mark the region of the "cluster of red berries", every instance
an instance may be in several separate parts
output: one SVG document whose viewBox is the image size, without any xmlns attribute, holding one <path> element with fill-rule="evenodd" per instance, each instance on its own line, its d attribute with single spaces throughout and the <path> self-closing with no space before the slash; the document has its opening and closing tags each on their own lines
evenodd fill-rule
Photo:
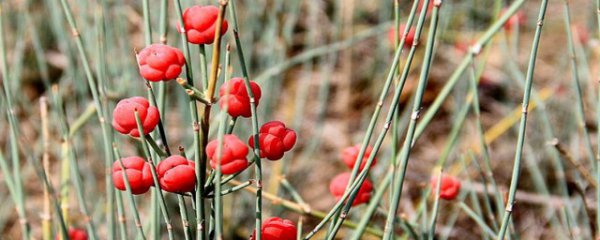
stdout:
<svg viewBox="0 0 600 240">
<path fill-rule="evenodd" d="M 161 44 L 153 44 L 146 47 L 137 54 L 137 58 L 139 67 L 140 75 L 146 80 L 155 82 L 160 81 L 168 81 L 174 79 L 179 76 L 186 62 L 183 54 L 179 49 L 169 46 Z M 184 28 L 178 27 L 179 31 L 186 34 L 188 42 L 195 44 L 213 44 L 216 30 L 216 23 L 218 16 L 219 9 L 214 6 L 194 6 L 185 10 L 183 17 Z M 220 34 L 222 35 L 226 33 L 228 27 L 228 23 L 225 19 L 222 23 Z"/>
<path fill-rule="evenodd" d="M 346 172 L 339 174 L 332 179 L 329 186 L 330 193 L 338 200 L 342 198 L 350 180 L 351 176 L 351 172 Z M 360 144 L 345 148 L 342 152 L 341 157 L 343 162 L 349 169 L 353 169 L 358 159 L 361 148 Z M 368 202 L 371 197 L 371 193 L 373 189 L 373 185 L 369 179 L 365 179 L 358 191 L 354 200 L 352 203 L 353 206 Z M 366 166 L 367 162 L 371 155 L 373 150 L 372 146 L 367 146 L 362 159 L 360 160 L 359 171 L 362 171 Z M 368 169 L 369 169 L 376 163 L 377 159 L 374 157 L 372 162 Z"/>
<path fill-rule="evenodd" d="M 173 155 L 159 162 L 154 171 L 151 164 L 142 157 L 135 156 L 123 158 L 113 163 L 112 172 L 113 181 L 116 188 L 123 191 L 127 189 L 127 182 L 132 194 L 142 194 L 147 192 L 155 183 L 152 172 L 155 171 L 161 189 L 168 192 L 181 193 L 194 191 L 196 185 L 195 164 L 184 157 Z M 119 101 L 113 112 L 113 118 L 112 125 L 117 132 L 135 137 L 151 133 L 156 127 L 160 121 L 160 114 L 157 108 L 151 105 L 147 99 L 142 97 L 133 97 Z M 154 82 L 161 81 L 167 81 L 177 78 L 181 73 L 186 60 L 182 52 L 178 49 L 170 46 L 159 44 L 151 44 L 137 54 L 140 74 L 144 79 Z M 236 136 L 229 134 L 223 137 L 221 144 L 218 139 L 210 141 L 206 147 L 206 154 L 212 168 L 217 169 L 220 165 L 220 169 L 223 174 L 234 174 L 242 171 L 248 167 L 249 163 L 247 157 L 250 145 L 253 149 L 255 145 L 254 136 L 250 136 L 246 144 Z M 252 99 L 249 95 L 243 78 L 233 78 L 221 86 L 219 90 L 221 109 L 226 109 L 229 115 L 234 118 L 242 117 L 246 118 L 251 117 L 251 103 L 258 105 L 261 97 L 261 90 L 259 84 L 249 80 L 249 88 L 252 93 Z M 183 17 L 183 27 L 179 27 L 179 31 L 186 34 L 188 42 L 195 44 L 210 44 L 214 41 L 219 8 L 212 6 L 195 6 L 185 10 Z M 258 138 L 260 157 L 273 161 L 278 160 L 295 145 L 297 137 L 295 132 L 287 127 L 281 121 L 271 121 L 264 124 L 260 129 Z M 263 239 L 295 239 L 296 229 L 294 222 L 274 217 L 263 221 L 262 230 Z M 227 31 L 228 24 L 224 19 L 220 31 L 222 35 Z M 136 118 L 136 112 L 142 127 L 143 134 L 138 128 L 138 122 Z"/>
<path fill-rule="evenodd" d="M 195 184 L 195 167 L 194 162 L 187 159 L 181 156 L 174 155 L 167 158 L 160 162 L 156 168 L 156 172 L 161 189 L 170 192 L 177 193 L 190 192 L 194 190 Z M 126 191 L 126 180 L 128 180 L 132 194 L 142 194 L 147 192 L 154 183 L 152 175 L 151 165 L 142 158 L 137 156 L 127 157 L 113 163 L 112 176 L 115 187 L 120 190 Z M 127 179 L 123 179 L 125 174 Z"/>
</svg>

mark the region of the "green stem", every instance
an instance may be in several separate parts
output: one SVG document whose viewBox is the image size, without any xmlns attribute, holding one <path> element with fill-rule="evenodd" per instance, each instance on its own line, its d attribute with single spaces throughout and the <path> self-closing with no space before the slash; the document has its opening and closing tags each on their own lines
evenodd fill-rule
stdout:
<svg viewBox="0 0 600 240">
<path fill-rule="evenodd" d="M 227 195 L 236 192 L 245 188 L 253 184 L 254 182 L 254 180 L 249 180 L 241 184 L 234 187 L 233 187 L 226 189 L 220 191 L 221 195 Z M 207 196 L 210 197 L 211 197 L 211 195 Z"/>
<path fill-rule="evenodd" d="M 489 227 L 481 217 L 471 209 L 463 202 L 459 202 L 461 203 L 458 203 L 460 208 L 472 219 L 488 234 L 493 237 L 497 237 L 493 230 Z"/>
<path fill-rule="evenodd" d="M 428 235 L 427 235 L 429 240 L 433 240 L 435 235 L 436 224 L 439 206 L 440 198 L 441 181 L 442 177 L 442 169 L 440 169 L 439 173 L 437 173 L 438 178 L 436 184 L 435 196 L 434 205 L 433 207 L 431 221 Z"/>
<path fill-rule="evenodd" d="M 131 188 L 129 180 L 125 170 L 126 169 L 123 163 L 119 152 L 116 146 L 117 146 L 116 143 L 113 143 L 113 150 L 115 157 L 119 163 L 125 184 L 126 190 L 128 196 L 130 207 L 132 208 L 132 212 L 134 216 L 134 220 L 138 234 L 139 237 L 144 240 L 146 239 L 146 237 L 144 233 L 142 223 L 141 224 L 139 213 L 136 204 L 135 198 L 132 192 L 131 193 Z"/>
<path fill-rule="evenodd" d="M 170 240 L 174 239 L 173 238 L 173 234 L 171 222 L 169 214 L 167 208 L 164 196 L 161 189 L 159 180 L 156 171 L 156 167 L 145 137 L 141 119 L 136 108 L 134 115 L 136 119 L 137 127 L 140 134 L 140 140 L 143 146 L 143 150 L 148 162 L 151 167 L 151 171 L 154 183 L 158 197 L 163 218 L 165 222 Z"/>
<path fill-rule="evenodd" d="M 151 24 L 150 15 L 149 4 L 149 0 L 143 0 L 142 3 L 144 23 L 145 30 L 144 28 L 144 34 L 145 44 L 148 45 L 152 44 L 152 37 Z"/>
<path fill-rule="evenodd" d="M 421 109 L 422 100 L 428 80 L 430 68 L 432 60 L 436 34 L 439 17 L 439 9 L 442 2 L 435 0 L 427 42 L 423 64 L 421 71 L 420 78 L 414 99 L 413 108 L 411 118 L 401 153 L 400 160 L 400 168 L 399 169 L 395 167 L 392 193 L 393 195 L 389 211 L 387 216 L 383 239 L 388 240 L 393 238 L 394 223 L 396 218 L 396 214 L 402 193 L 403 184 L 414 137 L 417 123 Z M 417 45 L 420 33 L 419 28 L 423 23 L 427 6 L 429 5 L 429 1 L 425 0 L 415 35 L 416 43 Z M 410 49 L 412 51 L 414 47 Z"/>
<path fill-rule="evenodd" d="M 9 76 L 6 51 L 5 46 L 5 33 L 3 20 L 4 16 L 0 5 L 0 59 L 2 70 L 3 85 L 2 85 L 7 107 L 6 112 L 9 123 L 10 154 L 12 167 L 12 179 L 11 179 L 13 191 L 11 195 L 14 195 L 14 199 L 21 226 L 23 239 L 27 240 L 31 238 L 31 230 L 27 218 L 25 208 L 25 197 L 23 191 L 20 163 L 20 159 L 18 149 L 18 131 L 17 122 L 14 113 L 13 99 L 10 88 L 10 80 Z M 7 179 L 11 175 L 6 175 Z"/>
<path fill-rule="evenodd" d="M 186 93 L 192 98 L 204 104 L 209 105 L 213 103 L 209 102 L 211 101 L 206 99 L 206 97 L 203 92 L 191 85 L 185 80 L 181 78 L 179 78 L 176 80 L 179 85 L 184 88 Z"/>
<path fill-rule="evenodd" d="M 156 142 L 150 135 L 151 134 L 146 134 L 144 138 L 145 138 L 146 141 L 154 151 L 156 153 L 160 156 L 162 157 L 166 157 L 170 155 L 169 154 L 160 148 Z"/>
<path fill-rule="evenodd" d="M 222 175 L 221 168 L 221 161 L 223 141 L 223 136 L 225 135 L 227 122 L 227 110 L 229 106 L 225 105 L 221 113 L 217 139 L 218 143 L 217 152 L 217 161 L 215 175 L 216 180 L 215 189 L 215 235 L 218 240 L 222 239 L 223 229 L 223 216 L 221 187 L 220 180 Z"/>
<path fill-rule="evenodd" d="M 189 107 L 192 120 L 192 127 L 194 134 L 194 152 L 195 172 L 197 184 L 201 182 L 201 175 L 204 176 L 204 170 L 201 170 L 201 157 L 203 150 L 200 144 L 200 137 L 199 116 L 196 101 L 195 99 L 190 97 L 189 100 Z M 182 10 L 180 0 L 174 0 L 174 3 L 177 15 L 177 19 L 180 27 L 181 36 L 186 62 L 186 68 L 187 84 L 193 87 L 193 72 L 190 63 L 191 65 L 189 46 L 187 40 L 187 36 L 183 27 Z M 205 212 L 204 207 L 204 202 L 202 198 L 203 194 L 204 194 L 203 187 L 196 187 L 197 191 L 194 200 L 196 205 L 195 210 L 196 210 L 197 238 L 199 240 L 205 239 L 206 235 L 206 230 L 204 227 Z M 203 186 L 198 184 L 196 185 Z"/>
<path fill-rule="evenodd" d="M 117 213 L 117 220 L 119 228 L 120 238 L 121 239 L 127 239 L 127 232 L 126 219 L 124 211 L 123 201 L 121 196 L 121 192 L 116 192 L 115 197 L 116 197 Z M 114 187 L 112 186 L 107 186 L 112 188 Z"/>
<path fill-rule="evenodd" d="M 168 23 L 168 0 L 161 0 L 160 19 L 160 27 L 159 25 L 160 31 L 160 36 L 159 40 L 162 44 L 166 44 L 167 43 Z"/>
<path fill-rule="evenodd" d="M 87 205 L 88 201 L 86 200 L 82 182 L 76 156 L 70 139 L 68 138 L 63 139 L 68 149 L 68 158 L 70 170 L 75 188 L 80 210 L 85 220 L 86 227 L 91 239 L 93 240 L 98 238 L 91 216 L 88 210 Z"/>
<path fill-rule="evenodd" d="M 158 154 L 165 153 L 160 156 L 170 156 L 171 154 L 168 142 L 164 128 L 164 118 L 163 116 L 164 110 L 160 112 L 159 117 L 158 125 L 159 135 L 161 139 L 164 150 L 160 149 L 159 145 L 154 142 L 156 149 Z M 158 102 L 152 86 L 150 82 L 146 81 L 147 90 L 153 105 L 157 107 L 160 111 L 164 106 L 164 98 L 158 100 L 161 102 Z M 164 82 L 160 82 L 159 89 L 166 90 L 164 89 L 165 83 Z M 153 139 L 150 140 L 154 141 Z"/>
<path fill-rule="evenodd" d="M 520 175 L 520 168 L 525 135 L 527 117 L 529 102 L 533 80 L 535 65 L 542 27 L 548 3 L 548 0 L 543 0 L 541 4 L 538 20 L 538 24 L 536 28 L 535 36 L 532 44 L 531 53 L 528 66 L 526 81 L 526 86 L 524 91 L 522 109 L 521 121 L 520 121 L 518 141 L 516 147 L 513 170 L 508 198 L 506 205 L 505 213 L 502 219 L 500 230 L 497 239 L 499 240 L 503 240 L 505 236 L 510 220 L 513 207 L 515 203 L 515 197 Z"/>
<path fill-rule="evenodd" d="M 180 212 L 182 223 L 182 225 L 184 229 L 184 236 L 186 240 L 188 240 L 192 239 L 192 233 L 190 227 L 187 209 L 185 204 L 185 200 L 184 196 L 180 195 L 178 195 L 178 201 Z M 180 155 L 187 159 L 185 152 L 183 147 L 179 147 Z"/>
<path fill-rule="evenodd" d="M 239 35 L 239 29 L 236 11 L 235 8 L 235 0 L 229 4 L 229 10 L 233 20 L 233 29 L 238 57 L 244 78 L 244 81 L 250 101 L 251 109 L 252 132 L 254 140 L 253 161 L 255 164 L 255 176 L 257 184 L 256 201 L 255 229 L 256 233 L 256 240 L 260 240 L 262 236 L 261 230 L 262 222 L 262 171 L 260 155 L 258 119 L 256 113 L 257 113 L 256 109 L 257 107 L 255 98 L 250 85 L 249 76 Z"/>
<path fill-rule="evenodd" d="M 371 118 L 367 131 L 363 140 L 362 146 L 357 157 L 357 160 L 363 158 L 367 147 L 378 119 L 386 97 L 394 76 L 398 67 L 399 61 L 403 48 L 398 48 L 395 53 L 392 63 L 382 90 L 380 94 L 379 100 Z M 346 218 L 343 214 L 338 214 L 347 198 L 356 193 L 368 174 L 368 168 L 363 169 L 359 176 L 355 177 L 359 164 L 356 164 L 352 171 L 350 182 L 348 183 L 352 185 L 347 188 L 344 194 L 332 209 L 314 229 L 306 235 L 304 239 L 308 239 L 315 235 L 333 216 Z M 404 80 L 399 83 L 396 88 L 394 98 L 395 101 L 391 104 L 390 113 L 388 116 L 392 116 L 403 88 L 407 76 L 402 76 Z M 414 44 L 409 54 L 403 73 L 403 75 L 407 75 L 410 68 L 415 51 L 416 46 Z M 376 143 L 373 147 L 373 153 L 377 152 L 386 133 L 389 128 L 389 124 L 386 124 L 378 139 L 379 144 Z M 365 165 L 370 166 L 376 154 L 371 154 Z M 411 11 L 413 16 L 417 7 L 417 3 L 415 2 Z M 409 24 L 412 23 L 413 18 L 409 17 Z M 401 41 L 401 45 L 403 45 L 404 41 Z M 386 122 L 391 122 L 389 118 Z M 350 203 L 354 201 L 349 200 Z"/>
<path fill-rule="evenodd" d="M 564 2 L 564 12 L 565 28 L 567 35 L 567 44 L 569 53 L 569 57 L 572 73 L 572 79 L 574 86 L 577 98 L 577 116 L 578 124 L 581 129 L 583 133 L 583 140 L 585 144 L 585 148 L 588 158 L 593 169 L 597 168 L 595 160 L 593 148 L 585 119 L 585 115 L 584 100 L 579 77 L 578 65 L 576 59 L 576 55 L 572 30 L 571 29 L 571 19 L 569 11 L 569 5 L 567 0 L 563 0 Z"/>
</svg>

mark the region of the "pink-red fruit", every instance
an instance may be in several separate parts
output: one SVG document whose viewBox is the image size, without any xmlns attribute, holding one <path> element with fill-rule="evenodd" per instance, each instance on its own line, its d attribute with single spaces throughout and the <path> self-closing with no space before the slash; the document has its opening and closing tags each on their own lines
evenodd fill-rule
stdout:
<svg viewBox="0 0 600 240">
<path fill-rule="evenodd" d="M 143 158 L 136 156 L 129 157 L 123 158 L 122 157 L 121 161 L 125 169 L 125 173 L 133 194 L 142 194 L 147 192 L 153 184 L 153 180 L 151 170 L 151 166 Z M 118 161 L 114 161 L 112 168 L 112 177 L 114 186 L 118 189 L 122 191 L 126 191 L 126 182 L 123 176 L 123 168 L 121 168 L 121 163 Z"/>
<path fill-rule="evenodd" d="M 279 121 L 271 121 L 266 123 L 260 128 L 259 133 L 259 138 L 260 158 L 266 158 L 270 160 L 278 160 L 282 158 L 285 152 L 289 151 L 295 145 L 297 136 L 294 130 L 286 128 L 285 124 Z M 254 136 L 250 136 L 248 141 L 250 146 L 254 148 Z"/>
<path fill-rule="evenodd" d="M 155 106 L 150 106 L 148 100 L 142 97 L 134 97 L 125 99 L 118 102 L 113 112 L 113 118 L 112 125 L 115 130 L 123 134 L 127 134 L 133 137 L 139 137 L 140 135 L 135 116 L 135 112 L 137 111 L 141 122 L 144 133 L 142 134 L 147 134 L 153 131 L 160 119 L 158 110 Z"/>
<path fill-rule="evenodd" d="M 215 38 L 216 26 L 219 12 L 219 8 L 212 6 L 201 6 L 197 5 L 186 9 L 183 14 L 183 19 L 184 27 L 187 37 L 188 42 L 195 44 L 212 44 Z M 223 20 L 220 33 L 221 35 L 225 34 L 228 28 L 228 23 L 224 18 Z"/>
<path fill-rule="evenodd" d="M 342 159 L 344 163 L 349 167 L 347 168 L 353 169 L 355 165 L 357 159 L 359 155 L 361 148 L 361 146 L 362 145 L 358 144 L 347 148 L 342 151 Z M 371 155 L 373 149 L 371 146 L 367 146 L 363 157 L 361 162 L 360 163 L 359 170 L 362 171 Z M 377 158 L 374 158 L 372 162 L 371 166 L 374 166 L 376 164 Z"/>
<path fill-rule="evenodd" d="M 247 118 L 251 116 L 251 105 L 249 96 L 246 87 L 242 78 L 233 78 L 226 82 L 220 87 L 219 92 L 220 97 L 219 102 L 220 107 L 224 109 L 226 108 L 229 115 L 233 117 L 245 117 Z M 258 106 L 261 96 L 261 90 L 259 85 L 252 81 L 250 81 L 250 85 L 254 98 L 256 106 Z"/>
<path fill-rule="evenodd" d="M 87 232 L 85 230 L 77 228 L 69 228 L 68 231 L 68 239 L 71 240 L 87 240 L 88 238 Z M 61 239 L 60 237 L 60 233 L 58 233 L 55 239 L 57 240 Z M 64 240 L 66 240 L 65 238 Z"/>
<path fill-rule="evenodd" d="M 155 82 L 160 81 L 165 81 L 174 79 L 178 77 L 182 70 L 182 68 L 185 64 L 185 59 L 183 54 L 179 49 L 169 46 L 161 44 L 152 44 L 141 50 L 137 56 L 140 74 L 146 80 Z"/>
<path fill-rule="evenodd" d="M 237 136 L 233 135 L 223 135 L 222 145 L 220 151 L 220 159 L 218 150 L 219 143 L 218 138 L 209 142 L 206 148 L 207 155 L 210 160 L 210 165 L 215 171 L 220 162 L 221 170 L 222 174 L 232 174 L 237 173 L 244 170 L 248 166 L 248 162 L 246 158 L 248 152 L 248 148 L 246 144 L 240 140 Z"/>
<path fill-rule="evenodd" d="M 403 47 L 406 48 L 410 48 L 414 42 L 415 28 L 413 27 L 412 26 L 409 30 L 408 34 L 405 39 L 405 41 Z M 391 46 L 395 46 L 396 36 L 396 32 L 394 27 L 391 27 L 388 32 L 388 41 L 390 45 Z M 398 43 L 400 43 L 404 33 L 405 29 L 405 24 L 401 24 L 399 29 L 399 33 L 397 33 L 398 39 Z"/>
<path fill-rule="evenodd" d="M 284 219 L 277 217 L 272 217 L 262 222 L 261 231 L 261 239 L 266 240 L 295 240 L 296 238 L 297 230 L 295 224 L 291 220 Z M 256 232 L 253 232 L 253 234 L 249 240 L 254 240 L 256 237 Z"/>
<path fill-rule="evenodd" d="M 345 172 L 338 175 L 331 180 L 329 187 L 330 193 L 337 199 L 335 200 L 340 200 L 344 194 L 345 191 L 351 176 L 351 172 Z M 358 205 L 363 203 L 367 203 L 370 200 L 373 187 L 372 183 L 367 179 L 365 179 L 358 192 L 352 204 L 352 206 Z"/>
<path fill-rule="evenodd" d="M 460 180 L 452 176 L 442 174 L 440 190 L 439 194 L 441 199 L 450 200 L 452 200 L 456 198 L 460 192 L 461 184 Z M 431 188 L 433 193 L 435 193 L 437 188 L 438 177 L 439 176 L 435 175 L 431 177 L 430 182 Z"/>
<path fill-rule="evenodd" d="M 195 188 L 196 177 L 195 172 L 195 166 L 194 162 L 187 159 L 181 156 L 177 155 L 173 155 L 165 159 L 158 164 L 157 169 L 157 173 L 161 189 L 170 192 L 177 193 L 192 192 Z"/>
</svg>

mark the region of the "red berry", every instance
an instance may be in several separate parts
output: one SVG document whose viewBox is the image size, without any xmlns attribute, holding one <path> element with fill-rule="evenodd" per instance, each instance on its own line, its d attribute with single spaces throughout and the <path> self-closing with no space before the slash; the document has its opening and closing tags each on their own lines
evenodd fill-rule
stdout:
<svg viewBox="0 0 600 240">
<path fill-rule="evenodd" d="M 153 180 L 151 170 L 151 166 L 143 158 L 136 156 L 131 157 L 123 158 L 121 160 L 125 169 L 126 174 L 133 194 L 142 194 L 148 191 L 153 184 Z M 122 191 L 126 191 L 126 183 L 123 174 L 120 161 L 114 161 L 112 168 L 112 177 L 114 185 L 116 188 Z"/>
<path fill-rule="evenodd" d="M 525 24 L 526 22 L 526 16 L 524 12 L 519 11 L 515 13 L 514 13 L 507 21 L 504 26 L 504 27 L 506 31 L 510 31 L 513 27 L 526 25 Z M 507 9 L 503 9 L 505 10 L 502 10 L 501 15 L 504 15 Z"/>
<path fill-rule="evenodd" d="M 260 128 L 259 132 L 259 136 L 260 158 L 266 158 L 270 160 L 278 160 L 282 158 L 285 152 L 289 151 L 295 145 L 297 136 L 294 130 L 286 128 L 285 124 L 279 121 L 271 121 L 266 123 Z M 251 147 L 254 147 L 254 136 L 250 136 L 248 142 Z"/>
<path fill-rule="evenodd" d="M 161 189 L 170 192 L 177 193 L 190 192 L 195 189 L 196 178 L 195 171 L 195 166 L 194 162 L 187 159 L 181 156 L 177 155 L 173 155 L 165 159 L 158 164 L 157 169 L 157 173 Z"/>
<path fill-rule="evenodd" d="M 244 170 L 248 166 L 248 162 L 246 158 L 248 152 L 248 148 L 246 144 L 240 140 L 237 136 L 233 135 L 224 135 L 222 143 L 220 159 L 221 171 L 224 174 L 233 174 Z M 210 142 L 209 142 L 206 148 L 207 155 L 210 160 L 210 164 L 213 169 L 217 169 L 217 164 L 219 164 L 218 154 L 218 147 L 219 141 L 216 139 Z"/>
<path fill-rule="evenodd" d="M 220 97 L 219 103 L 220 107 L 224 109 L 227 104 L 227 111 L 231 117 L 237 117 L 241 116 L 246 118 L 251 116 L 251 110 L 250 99 L 246 87 L 242 78 L 232 78 L 231 80 L 226 82 L 220 87 L 219 92 Z M 261 95 L 261 91 L 260 86 L 256 83 L 250 80 L 250 85 L 253 93 L 256 105 L 258 106 Z"/>
<path fill-rule="evenodd" d="M 358 144 L 347 148 L 343 150 L 342 155 L 342 159 L 344 163 L 349 167 L 347 168 L 353 169 L 356 161 L 360 152 L 361 146 L 362 145 Z M 360 164 L 359 169 L 361 171 L 363 170 L 370 156 L 373 149 L 371 146 L 367 146 L 364 155 Z M 372 163 L 371 166 L 375 165 L 378 158 L 374 158 Z"/>
<path fill-rule="evenodd" d="M 88 236 L 85 230 L 77 228 L 69 228 L 68 231 L 68 236 L 69 240 L 87 240 L 88 238 Z M 57 240 L 60 239 L 60 233 L 58 233 L 55 239 Z"/>
<path fill-rule="evenodd" d="M 183 20 L 184 26 L 187 36 L 188 42 L 196 44 L 212 44 L 215 37 L 216 27 L 219 10 L 216 6 L 201 6 L 197 5 L 186 9 L 183 14 Z M 227 21 L 224 18 L 221 28 L 221 36 L 227 31 L 228 25 Z"/>
<path fill-rule="evenodd" d="M 268 240 L 295 240 L 296 238 L 297 230 L 295 224 L 291 220 L 284 219 L 277 217 L 272 217 L 262 222 L 261 231 L 261 239 Z M 252 236 L 251 236 L 250 240 L 254 240 L 255 238 L 256 232 L 254 231 Z"/>
<path fill-rule="evenodd" d="M 585 25 L 579 24 L 572 26 L 572 28 L 573 34 L 575 38 L 579 43 L 583 45 L 587 44 L 587 43 L 589 39 L 589 33 Z"/>
<path fill-rule="evenodd" d="M 179 49 L 169 46 L 161 44 L 152 44 L 141 50 L 137 56 L 140 74 L 146 80 L 155 82 L 160 81 L 165 81 L 177 78 L 181 72 L 184 64 L 185 66 L 185 59 L 183 54 Z"/>
<path fill-rule="evenodd" d="M 149 104 L 148 100 L 142 97 L 132 97 L 119 101 L 113 112 L 113 118 L 112 125 L 117 131 L 123 134 L 128 134 L 135 138 L 140 136 L 135 116 L 135 111 L 137 110 L 141 121 L 144 132 L 145 135 L 153 131 L 159 121 L 159 113 L 157 108 Z"/>
<path fill-rule="evenodd" d="M 415 28 L 411 27 L 405 39 L 404 46 L 404 48 L 409 48 L 412 46 L 414 39 L 415 32 Z M 395 46 L 395 33 L 396 35 L 395 27 L 391 27 L 389 31 L 388 32 L 388 39 L 390 46 Z M 398 41 L 400 42 L 405 30 L 405 26 L 403 23 L 400 27 L 398 35 Z"/>
<path fill-rule="evenodd" d="M 349 181 L 351 174 L 350 172 L 346 172 L 337 175 L 331 180 L 329 188 L 330 192 L 337 200 L 341 199 L 345 191 Z M 373 187 L 372 183 L 367 179 L 365 179 L 358 192 L 352 204 L 353 206 L 368 202 L 370 200 Z"/>
<path fill-rule="evenodd" d="M 443 174 L 442 176 L 440 190 L 440 198 L 447 200 L 452 200 L 456 198 L 460 192 L 461 184 L 460 180 L 454 177 L 447 175 Z M 431 176 L 430 183 L 433 192 L 435 193 L 437 186 L 438 176 Z"/>
</svg>

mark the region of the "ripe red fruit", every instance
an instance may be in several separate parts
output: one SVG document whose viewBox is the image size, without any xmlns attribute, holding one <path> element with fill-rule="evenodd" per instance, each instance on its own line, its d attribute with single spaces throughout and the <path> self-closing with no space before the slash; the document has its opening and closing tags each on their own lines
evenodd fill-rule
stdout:
<svg viewBox="0 0 600 240">
<path fill-rule="evenodd" d="M 153 180 L 151 170 L 151 166 L 143 158 L 136 156 L 131 157 L 123 158 L 121 160 L 125 169 L 126 174 L 133 194 L 142 194 L 148 191 L 151 186 L 153 186 Z M 114 185 L 116 188 L 122 191 L 126 191 L 126 183 L 123 177 L 123 170 L 119 161 L 114 161 L 112 168 L 112 177 Z"/>
<path fill-rule="evenodd" d="M 456 198 L 460 192 L 461 184 L 460 180 L 452 176 L 447 175 L 443 174 L 442 176 L 440 190 L 440 198 L 447 200 L 452 200 Z M 431 187 L 433 192 L 435 193 L 437 186 L 438 176 L 435 175 L 431 177 L 430 182 Z"/>
<path fill-rule="evenodd" d="M 195 189 L 196 178 L 195 171 L 195 166 L 194 162 L 187 159 L 181 156 L 177 155 L 173 155 L 165 159 L 158 164 L 157 169 L 157 173 L 161 189 L 170 192 L 177 193 L 190 192 Z"/>
<path fill-rule="evenodd" d="M 261 231 L 261 239 L 268 240 L 295 240 L 296 238 L 297 230 L 295 224 L 290 220 L 284 219 L 277 217 L 272 217 L 262 222 Z M 255 238 L 256 232 L 254 231 L 252 236 L 251 236 L 250 240 L 254 240 Z"/>
<path fill-rule="evenodd" d="M 239 172 L 243 170 L 248 166 L 248 162 L 246 158 L 248 152 L 248 148 L 246 144 L 240 140 L 237 136 L 233 135 L 224 135 L 222 143 L 220 159 L 221 171 L 224 174 L 233 174 Z M 219 143 L 218 139 L 216 139 L 210 142 L 209 142 L 206 148 L 207 155 L 210 160 L 210 164 L 213 169 L 217 169 L 217 164 L 219 164 L 219 160 L 217 156 L 219 155 L 218 148 Z"/>
<path fill-rule="evenodd" d="M 330 192 L 337 200 L 341 199 L 345 191 L 347 186 L 350 179 L 351 174 L 350 172 L 346 172 L 336 175 L 331 181 L 329 187 Z M 368 202 L 370 200 L 373 187 L 372 183 L 367 179 L 365 179 L 358 192 L 351 206 L 353 206 Z"/>
<path fill-rule="evenodd" d="M 259 132 L 259 136 L 260 158 L 266 158 L 270 160 L 278 160 L 282 158 L 285 152 L 289 151 L 295 145 L 297 136 L 294 130 L 286 128 L 285 124 L 279 121 L 271 121 L 266 123 L 260 128 Z M 250 136 L 248 142 L 251 147 L 254 147 L 254 136 Z"/>
<path fill-rule="evenodd" d="M 575 38 L 579 43 L 583 45 L 587 44 L 587 43 L 589 39 L 589 33 L 585 25 L 579 24 L 572 26 L 572 28 L 573 34 Z"/>
<path fill-rule="evenodd" d="M 237 117 L 241 116 L 246 118 L 251 116 L 251 110 L 250 99 L 246 87 L 242 78 L 233 78 L 226 82 L 220 87 L 219 92 L 220 97 L 219 103 L 220 107 L 224 109 L 227 104 L 227 111 L 231 117 Z M 251 89 L 253 93 L 256 105 L 258 106 L 261 95 L 261 91 L 260 87 L 256 82 L 250 81 Z"/>
<path fill-rule="evenodd" d="M 414 40 L 415 30 L 412 26 L 409 30 L 408 34 L 405 39 L 404 46 L 404 48 L 410 48 L 412 45 Z M 389 31 L 388 32 L 388 41 L 390 45 L 391 46 L 395 46 L 395 33 L 396 35 L 395 27 L 391 27 Z M 405 30 L 405 25 L 401 23 L 398 35 L 398 41 L 400 42 Z"/>
<path fill-rule="evenodd" d="M 513 27 L 526 25 L 525 24 L 527 19 L 525 13 L 520 11 L 518 11 L 509 18 L 505 24 L 504 27 L 506 31 L 510 31 Z M 503 11 L 502 9 L 501 15 L 505 14 L 506 10 L 505 8 Z"/>
<path fill-rule="evenodd" d="M 183 54 L 179 49 L 169 46 L 161 44 L 152 44 L 141 50 L 137 56 L 140 74 L 146 80 L 155 82 L 160 81 L 165 81 L 177 78 L 182 70 L 183 65 L 185 65 L 185 59 Z"/>
<path fill-rule="evenodd" d="M 353 169 L 361 149 L 361 144 L 358 144 L 347 148 L 342 151 L 342 159 L 344 163 L 349 167 L 347 168 Z M 367 146 L 364 155 L 360 164 L 359 169 L 361 171 L 363 170 L 368 160 L 373 149 L 371 146 Z M 376 164 L 377 158 L 374 158 L 372 163 L 371 166 L 373 166 Z"/>
<path fill-rule="evenodd" d="M 68 231 L 68 239 L 73 240 L 87 240 L 88 238 L 88 236 L 85 230 L 77 228 L 69 228 Z M 60 233 L 58 233 L 55 238 L 56 240 L 60 239 Z"/>
<path fill-rule="evenodd" d="M 186 9 L 183 14 L 183 20 L 188 42 L 196 44 L 212 44 L 215 37 L 216 27 L 219 10 L 216 6 L 201 6 L 197 5 Z M 228 28 L 228 22 L 224 19 L 223 20 L 220 34 L 224 35 Z"/>
<path fill-rule="evenodd" d="M 113 117 L 112 126 L 119 132 L 123 134 L 128 134 L 135 138 L 140 136 L 137 125 L 135 115 L 135 111 L 137 110 L 141 121 L 144 133 L 142 134 L 147 134 L 153 131 L 159 121 L 159 113 L 157 108 L 149 104 L 148 100 L 142 97 L 132 97 L 119 101 L 113 112 Z"/>
</svg>

